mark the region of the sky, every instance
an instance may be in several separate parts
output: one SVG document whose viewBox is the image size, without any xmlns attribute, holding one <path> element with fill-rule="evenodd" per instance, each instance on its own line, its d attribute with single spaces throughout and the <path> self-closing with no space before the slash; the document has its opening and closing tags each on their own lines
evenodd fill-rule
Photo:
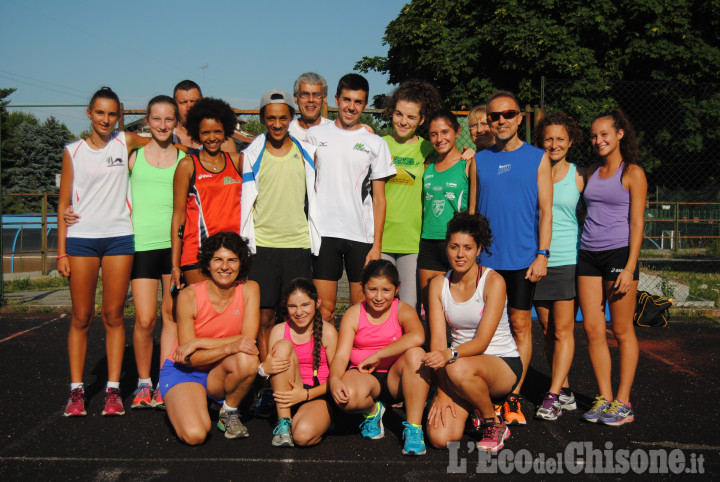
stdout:
<svg viewBox="0 0 720 482">
<path fill-rule="evenodd" d="M 217 0 L 204 1 L 172 0 L 127 0 L 119 2 L 72 0 L 0 0 L 0 88 L 17 88 L 7 99 L 12 105 L 65 104 L 86 104 L 97 89 L 106 84 L 117 92 L 126 109 L 145 109 L 148 99 L 159 94 L 171 95 L 174 85 L 182 79 L 191 79 L 201 85 L 205 96 L 220 97 L 238 109 L 257 109 L 263 93 L 272 88 L 280 88 L 292 93 L 293 82 L 302 72 L 313 71 L 325 76 L 329 86 L 329 103 L 340 76 L 353 71 L 354 64 L 364 56 L 385 56 L 388 50 L 381 42 L 387 24 L 399 14 L 407 0 L 364 0 L 356 3 L 339 0 L 277 1 Z M 32 113 L 42 120 L 51 115 L 62 121 L 76 134 L 90 126 L 83 107 L 61 108 L 17 108 Z M 370 84 L 370 96 L 391 91 L 393 87 L 387 84 L 387 76 L 372 72 L 366 75 Z"/>
</svg>

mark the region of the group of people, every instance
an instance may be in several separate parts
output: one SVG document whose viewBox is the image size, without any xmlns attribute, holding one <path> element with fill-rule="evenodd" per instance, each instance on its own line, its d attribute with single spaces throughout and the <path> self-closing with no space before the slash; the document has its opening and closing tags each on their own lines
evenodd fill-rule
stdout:
<svg viewBox="0 0 720 482">
<path fill-rule="evenodd" d="M 218 426 L 229 439 L 249 436 L 237 407 L 256 385 L 258 396 L 254 414 L 277 413 L 273 446 L 319 444 L 338 411 L 363 413 L 362 437 L 383 438 L 382 417 L 388 405 L 403 401 L 406 415 L 403 454 L 425 454 L 425 436 L 438 449 L 461 438 L 470 420 L 480 435 L 479 450 L 501 450 L 511 425 L 526 424 L 520 392 L 532 353 L 531 310 L 534 303 L 542 327 L 553 380 L 535 417 L 549 421 L 578 406 L 567 380 L 574 353 L 573 327 L 578 303 L 581 308 L 599 394 L 584 420 L 618 426 L 635 419 L 629 397 L 639 352 L 632 322 L 647 187 L 632 126 L 617 108 L 597 116 L 591 127 L 591 140 L 599 162 L 581 169 L 566 158 L 582 134 L 576 121 L 560 111 L 543 117 L 535 130 L 534 147 L 517 136 L 523 116 L 513 93 L 499 90 L 467 116 L 474 149 L 458 149 L 459 122 L 430 83 L 405 81 L 388 98 L 384 115 L 392 122 L 392 134 L 381 138 L 359 120 L 369 100 L 369 83 L 357 73 L 341 77 L 334 97 L 339 111 L 334 121 L 321 116 L 329 94 L 325 79 L 309 72 L 296 79 L 293 95 L 276 88 L 263 94 L 259 118 L 267 129 L 239 154 L 232 139 L 237 116 L 223 100 L 203 97 L 197 84 L 183 80 L 171 96 L 157 96 L 149 102 L 146 120 L 152 137 L 113 131 L 121 109 L 117 95 L 106 86 L 94 94 L 87 109 L 92 135 L 65 147 L 59 201 L 58 271 L 69 278 L 73 307 L 68 346 L 72 384 L 65 416 L 86 415 L 83 374 L 99 269 L 103 274 L 102 318 L 106 329 L 108 380 L 103 415 L 124 415 L 119 383 L 124 345 L 123 306 L 130 282 L 137 311 L 133 339 L 139 381 L 131 407 L 164 407 L 179 439 L 191 445 L 203 443 L 211 427 L 207 398 L 221 403 Z M 620 351 L 620 385 L 613 393 L 604 311 L 606 300 Z M 160 377 L 155 387 L 150 377 L 158 286 L 162 282 Z M 351 304 L 335 329 L 337 286 L 344 270 L 348 277 Z"/>
</svg>

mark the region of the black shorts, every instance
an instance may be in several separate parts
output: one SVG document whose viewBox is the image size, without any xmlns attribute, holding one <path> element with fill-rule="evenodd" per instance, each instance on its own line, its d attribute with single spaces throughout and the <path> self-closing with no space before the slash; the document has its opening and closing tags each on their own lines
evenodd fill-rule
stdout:
<svg viewBox="0 0 720 482">
<path fill-rule="evenodd" d="M 520 357 L 498 357 L 506 362 L 516 376 L 516 380 L 511 389 L 509 390 L 512 392 L 519 382 L 522 376 L 523 369 L 523 365 Z"/>
<path fill-rule="evenodd" d="M 447 257 L 446 246 L 445 240 L 439 240 L 421 239 L 420 242 L 417 263 L 418 269 L 445 272 L 450 269 L 450 264 Z"/>
<path fill-rule="evenodd" d="M 400 401 L 400 400 L 393 397 L 389 391 L 387 384 L 388 372 L 380 372 L 374 371 L 369 374 L 377 379 L 380 385 L 381 389 L 380 394 L 377 399 L 387 406 L 394 404 Z M 357 370 L 357 367 L 354 367 L 353 370 Z"/>
<path fill-rule="evenodd" d="M 170 275 L 172 266 L 171 248 L 160 249 L 141 251 L 136 250 L 131 275 L 131 279 L 151 279 L 160 280 L 162 275 Z"/>
<path fill-rule="evenodd" d="M 320 251 L 318 255 L 313 257 L 313 279 L 333 281 L 338 281 L 342 276 L 344 266 L 347 276 L 349 282 L 360 282 L 366 258 L 372 247 L 372 243 L 365 243 L 337 238 L 329 237 L 322 237 Z"/>
<path fill-rule="evenodd" d="M 600 251 L 590 251 L 581 249 L 578 253 L 577 276 L 602 277 L 602 280 L 615 281 L 626 265 L 629 255 L 629 247 L 624 247 L 615 249 Z M 633 275 L 633 280 L 639 280 L 639 265 L 636 265 Z"/>
<path fill-rule="evenodd" d="M 576 264 L 552 267 L 548 267 L 546 276 L 536 283 L 535 293 L 533 297 L 534 301 L 545 301 L 568 300 L 575 298 L 576 294 Z"/>
<path fill-rule="evenodd" d="M 532 282 L 525 278 L 528 268 L 516 270 L 496 270 L 505 280 L 506 285 L 508 308 L 520 310 L 531 310 L 536 283 Z"/>
<path fill-rule="evenodd" d="M 311 278 L 312 273 L 311 266 L 311 254 L 310 249 L 300 248 L 271 248 L 257 246 L 257 253 L 253 256 L 248 278 L 258 283 L 260 290 L 260 307 L 266 309 L 275 309 L 279 302 L 285 287 L 291 280 L 298 277 Z"/>
</svg>

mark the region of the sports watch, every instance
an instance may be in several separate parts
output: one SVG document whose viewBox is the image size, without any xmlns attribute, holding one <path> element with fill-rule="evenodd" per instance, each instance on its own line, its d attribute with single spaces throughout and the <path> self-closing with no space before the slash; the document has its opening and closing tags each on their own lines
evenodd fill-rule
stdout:
<svg viewBox="0 0 720 482">
<path fill-rule="evenodd" d="M 458 351 L 454 347 L 450 347 L 451 353 L 451 358 L 447 363 L 447 364 L 451 364 L 455 362 L 458 359 L 459 355 Z"/>
<path fill-rule="evenodd" d="M 548 258 L 550 257 L 550 253 L 549 249 L 544 249 L 542 250 L 538 250 L 536 254 L 538 255 L 542 255 Z"/>
</svg>

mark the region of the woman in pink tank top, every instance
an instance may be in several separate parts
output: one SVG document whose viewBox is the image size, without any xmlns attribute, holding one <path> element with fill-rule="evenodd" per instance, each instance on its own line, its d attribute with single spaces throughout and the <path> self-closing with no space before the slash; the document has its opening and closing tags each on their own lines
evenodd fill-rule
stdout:
<svg viewBox="0 0 720 482">
<path fill-rule="evenodd" d="M 204 242 L 199 255 L 199 262 L 202 272 L 210 279 L 190 286 L 179 294 L 177 304 L 178 345 L 163 365 L 160 375 L 159 387 L 171 422 L 179 438 L 190 445 L 203 443 L 212 426 L 207 406 L 207 396 L 224 401 L 219 417 L 218 428 L 225 433 L 226 438 L 247 438 L 249 433 L 240 420 L 238 406 L 250 389 L 256 374 L 259 363 L 256 341 L 259 325 L 259 287 L 255 282 L 246 280 L 249 269 L 250 252 L 246 242 L 236 233 L 221 232 L 210 237 Z"/>
<path fill-rule="evenodd" d="M 332 406 L 328 393 L 329 364 L 334 357 L 338 334 L 334 325 L 322 320 L 317 290 L 310 279 L 296 278 L 289 283 L 285 289 L 279 319 L 284 321 L 274 326 L 269 335 L 269 353 L 259 369 L 260 374 L 270 378 L 276 404 L 278 420 L 273 433 L 272 445 L 277 447 L 308 446 L 318 444 L 332 423 Z"/>
<path fill-rule="evenodd" d="M 400 287 L 399 277 L 396 267 L 389 261 L 380 259 L 369 262 L 363 271 L 361 283 L 365 300 L 349 308 L 342 319 L 335 356 L 331 364 L 329 381 L 331 394 L 340 409 L 346 412 L 362 412 L 365 418 L 360 428 L 363 438 L 380 439 L 385 435 L 382 420 L 385 408 L 380 398 L 387 400 L 405 400 L 407 419 L 403 433 L 405 442 L 403 454 L 420 455 L 425 453 L 424 435 L 420 424 L 429 387 L 429 371 L 422 366 L 421 360 L 425 353 L 421 346 L 424 341 L 424 331 L 414 308 L 396 298 Z"/>
<path fill-rule="evenodd" d="M 613 109 L 596 117 L 591 128 L 592 145 L 602 159 L 588 169 L 584 196 L 589 208 L 578 256 L 577 274 L 578 278 L 578 296 L 584 320 L 584 327 L 588 342 L 588 348 L 598 386 L 599 394 L 590 410 L 582 416 L 586 421 L 616 426 L 631 422 L 635 417 L 629 399 L 639 355 L 639 349 L 633 324 L 639 275 L 638 260 L 643 237 L 647 182 L 643 169 L 638 165 L 640 149 L 634 131 L 629 121 L 619 109 Z M 611 375 L 611 357 L 607 342 L 605 306 L 608 300 L 613 333 L 618 342 L 620 379 L 617 391 L 613 394 Z"/>
</svg>

